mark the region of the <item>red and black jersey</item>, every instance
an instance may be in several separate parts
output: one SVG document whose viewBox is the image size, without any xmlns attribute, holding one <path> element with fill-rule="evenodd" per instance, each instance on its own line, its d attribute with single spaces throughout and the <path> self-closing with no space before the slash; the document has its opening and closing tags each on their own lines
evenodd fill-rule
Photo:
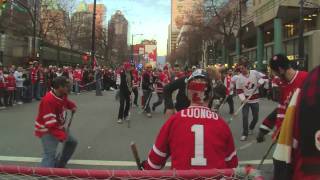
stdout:
<svg viewBox="0 0 320 180">
<path fill-rule="evenodd" d="M 169 82 L 169 78 L 166 73 L 162 72 L 161 71 L 158 75 L 156 83 L 156 92 L 161 93 L 163 93 L 163 90 L 164 86 L 168 84 Z"/>
<path fill-rule="evenodd" d="M 74 69 L 73 75 L 73 79 L 76 81 L 81 81 L 82 77 L 82 70 L 80 69 L 76 69 L 75 71 Z"/>
<path fill-rule="evenodd" d="M 150 152 L 148 158 L 148 160 L 143 163 L 143 168 L 147 170 L 157 170 L 163 168 L 167 159 L 171 155 L 172 169 L 182 170 L 193 169 L 211 169 L 215 168 L 220 169 L 237 167 L 238 162 L 232 134 L 228 126 L 223 119 L 206 107 L 202 106 L 191 106 L 170 117 L 162 127 Z"/>
<path fill-rule="evenodd" d="M 277 114 L 276 118 L 269 118 L 265 119 L 263 123 L 261 124 L 260 129 L 262 129 L 266 131 L 271 131 L 276 124 L 277 129 L 279 129 L 285 116 L 285 113 L 291 98 L 294 92 L 297 88 L 301 88 L 302 85 L 307 76 L 308 73 L 303 71 L 297 71 L 295 75 L 291 81 L 290 82 L 278 81 L 277 83 L 280 89 L 280 96 L 279 103 L 277 109 Z"/>
<path fill-rule="evenodd" d="M 7 76 L 5 82 L 6 80 L 6 87 L 8 91 L 14 91 L 16 87 L 16 80 L 14 76 L 13 75 L 9 75 Z"/>
<path fill-rule="evenodd" d="M 31 70 L 31 80 L 32 84 L 35 84 L 38 80 L 39 82 L 39 77 L 40 79 L 39 74 L 39 69 L 35 67 L 34 66 Z"/>
<path fill-rule="evenodd" d="M 132 71 L 133 83 L 133 87 L 138 87 L 139 85 L 139 74 L 137 70 L 135 69 L 133 70 Z"/>
<path fill-rule="evenodd" d="M 39 105 L 39 110 L 38 115 L 35 122 L 35 135 L 41 138 L 44 134 L 49 133 L 55 137 L 60 140 L 65 140 L 66 138 L 66 133 L 64 128 L 65 122 L 64 116 L 65 112 L 65 110 L 69 109 L 72 110 L 76 108 L 76 107 L 75 103 L 69 100 L 66 96 L 62 98 L 58 97 L 51 91 L 50 91 L 43 97 Z"/>
</svg>

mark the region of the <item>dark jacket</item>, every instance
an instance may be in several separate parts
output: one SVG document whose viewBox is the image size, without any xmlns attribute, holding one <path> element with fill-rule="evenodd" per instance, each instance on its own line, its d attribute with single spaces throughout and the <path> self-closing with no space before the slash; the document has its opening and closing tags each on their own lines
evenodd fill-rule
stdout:
<svg viewBox="0 0 320 180">
<path fill-rule="evenodd" d="M 120 74 L 121 81 L 120 84 L 120 93 L 124 95 L 128 96 L 130 95 L 132 90 L 130 89 L 129 89 L 127 80 L 125 71 L 122 71 Z M 131 83 L 131 88 L 132 86 L 132 81 L 128 83 Z M 132 75 L 130 72 L 130 74 L 132 80 Z"/>
<path fill-rule="evenodd" d="M 171 109 L 175 108 L 178 112 L 179 111 L 186 108 L 190 105 L 190 101 L 188 99 L 186 95 L 186 82 L 185 82 L 187 77 L 182 77 L 168 84 L 164 87 L 164 93 L 165 109 Z M 173 103 L 172 98 L 172 93 L 176 90 L 178 90 L 178 93 L 176 99 L 176 103 L 174 107 Z"/>
</svg>

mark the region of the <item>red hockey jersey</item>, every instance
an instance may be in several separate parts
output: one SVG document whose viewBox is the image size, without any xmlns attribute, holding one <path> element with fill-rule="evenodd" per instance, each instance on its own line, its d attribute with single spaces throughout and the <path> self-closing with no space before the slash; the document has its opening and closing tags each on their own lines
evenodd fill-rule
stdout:
<svg viewBox="0 0 320 180">
<path fill-rule="evenodd" d="M 64 127 L 65 123 L 64 114 L 65 110 L 68 109 L 72 110 L 76 108 L 76 105 L 65 96 L 64 98 L 60 98 L 55 95 L 52 91 L 49 91 L 42 99 L 39 106 L 39 110 L 38 115 L 35 122 L 35 135 L 41 138 L 44 134 L 49 133 L 58 139 L 62 141 L 66 139 L 66 133 Z"/>
<path fill-rule="evenodd" d="M 8 91 L 14 91 L 16 87 L 16 81 L 14 76 L 12 75 L 8 75 L 6 79 L 6 87 Z"/>
<path fill-rule="evenodd" d="M 156 82 L 156 92 L 161 93 L 163 93 L 163 89 L 165 85 L 169 83 L 169 77 L 165 74 L 167 73 L 161 72 L 160 72 L 158 76 L 158 78 Z"/>
<path fill-rule="evenodd" d="M 82 70 L 80 69 L 76 69 L 75 71 L 74 69 L 73 75 L 73 79 L 76 81 L 81 81 L 82 77 Z"/>
<path fill-rule="evenodd" d="M 137 70 L 135 69 L 133 70 L 132 71 L 133 83 L 133 87 L 138 87 L 139 85 L 139 74 Z"/>
<path fill-rule="evenodd" d="M 279 85 L 280 91 L 280 96 L 279 103 L 277 109 L 277 118 L 275 119 L 265 119 L 260 128 L 267 131 L 271 131 L 276 124 L 277 129 L 279 129 L 285 116 L 285 113 L 291 98 L 293 94 L 296 89 L 301 87 L 308 74 L 307 72 L 301 71 L 297 71 L 293 79 L 289 82 L 283 82 L 283 81 L 276 83 Z"/>
<path fill-rule="evenodd" d="M 32 84 L 35 84 L 39 79 L 39 69 L 34 67 L 34 68 L 31 69 L 31 80 Z"/>
<path fill-rule="evenodd" d="M 202 106 L 191 106 L 186 109 L 180 111 L 168 119 L 161 129 L 158 135 L 155 143 L 149 154 L 148 160 L 143 163 L 143 168 L 147 170 L 157 170 L 163 168 L 167 159 L 167 158 L 171 156 L 172 165 L 172 169 L 182 170 L 193 169 L 207 169 L 216 168 L 220 169 L 227 168 L 235 168 L 238 164 L 238 159 L 237 157 L 233 139 L 230 129 L 223 119 L 206 107 Z"/>
</svg>

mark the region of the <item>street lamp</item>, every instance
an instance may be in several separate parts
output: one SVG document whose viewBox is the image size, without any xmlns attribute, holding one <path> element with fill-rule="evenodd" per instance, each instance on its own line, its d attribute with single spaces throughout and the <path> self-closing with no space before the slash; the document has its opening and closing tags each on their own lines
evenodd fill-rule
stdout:
<svg viewBox="0 0 320 180">
<path fill-rule="evenodd" d="M 137 36 L 142 36 L 145 34 L 132 34 L 132 39 L 131 46 L 132 44 L 131 51 L 131 60 L 133 63 L 134 59 L 134 37 Z"/>
</svg>

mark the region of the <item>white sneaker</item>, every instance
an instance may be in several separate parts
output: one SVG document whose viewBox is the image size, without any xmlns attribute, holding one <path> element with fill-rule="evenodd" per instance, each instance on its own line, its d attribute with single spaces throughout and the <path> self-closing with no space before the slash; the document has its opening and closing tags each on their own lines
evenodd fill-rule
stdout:
<svg viewBox="0 0 320 180">
<path fill-rule="evenodd" d="M 5 106 L 1 106 L 0 109 L 1 110 L 3 110 L 7 108 Z"/>
<path fill-rule="evenodd" d="M 127 117 L 125 117 L 124 121 L 129 121 L 130 119 L 128 115 Z"/>
<path fill-rule="evenodd" d="M 80 95 L 80 93 L 77 93 L 77 95 Z"/>
<path fill-rule="evenodd" d="M 253 135 L 253 130 L 249 130 L 248 133 L 248 135 Z"/>
<path fill-rule="evenodd" d="M 18 105 L 22 105 L 24 103 L 22 102 L 17 102 Z"/>
<path fill-rule="evenodd" d="M 123 120 L 122 119 L 118 119 L 117 123 L 120 124 L 124 123 L 123 122 Z"/>
<path fill-rule="evenodd" d="M 114 88 L 110 87 L 110 90 L 112 91 L 116 90 Z"/>
<path fill-rule="evenodd" d="M 151 113 L 147 113 L 147 117 L 150 118 L 152 117 Z"/>
<path fill-rule="evenodd" d="M 240 141 L 246 141 L 247 140 L 247 136 L 241 136 Z"/>
</svg>

